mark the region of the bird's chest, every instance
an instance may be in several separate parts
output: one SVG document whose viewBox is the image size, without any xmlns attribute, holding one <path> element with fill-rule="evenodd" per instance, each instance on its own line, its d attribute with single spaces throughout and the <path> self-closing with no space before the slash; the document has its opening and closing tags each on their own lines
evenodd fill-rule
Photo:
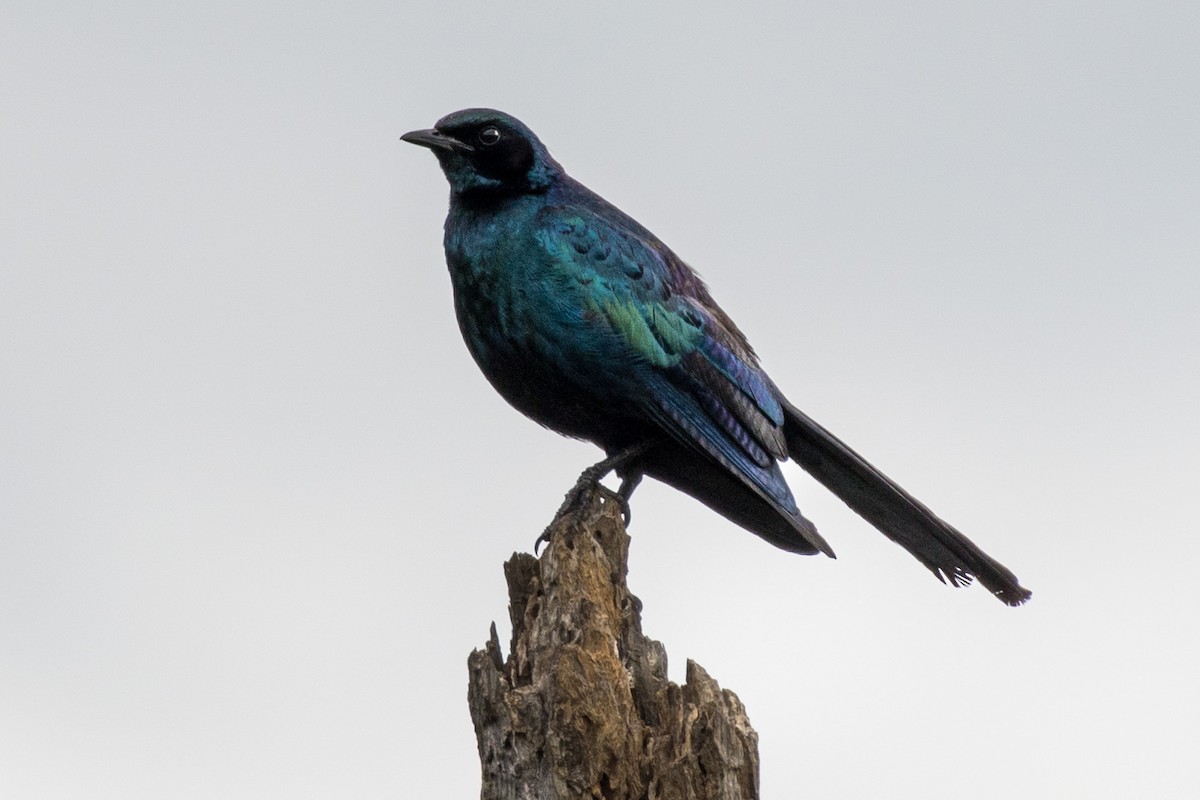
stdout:
<svg viewBox="0 0 1200 800">
<path fill-rule="evenodd" d="M 452 280 L 456 315 L 467 348 L 491 384 L 521 412 L 568 435 L 581 435 L 588 422 L 579 419 L 596 405 L 584 377 L 594 365 L 589 363 L 589 323 L 577 280 L 554 263 L 536 237 L 528 220 L 516 215 L 509 219 L 484 219 L 465 215 L 447 224 L 445 242 L 447 260 Z"/>
<path fill-rule="evenodd" d="M 454 293 L 455 310 L 464 339 L 473 356 L 483 364 L 499 359 L 536 358 L 531 348 L 560 322 L 551 318 L 555 305 L 544 255 L 536 240 L 520 219 L 495 219 L 463 215 L 447 225 L 445 247 Z"/>
</svg>

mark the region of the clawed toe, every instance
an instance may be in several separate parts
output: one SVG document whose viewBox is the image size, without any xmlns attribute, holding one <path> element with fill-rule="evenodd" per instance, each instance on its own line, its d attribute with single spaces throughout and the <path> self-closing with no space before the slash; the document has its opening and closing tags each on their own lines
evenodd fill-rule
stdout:
<svg viewBox="0 0 1200 800">
<path fill-rule="evenodd" d="M 626 527 L 630 524 L 632 515 L 629 499 L 642 477 L 640 473 L 626 473 L 622 470 L 650 447 L 650 443 L 641 443 L 612 455 L 584 470 L 572 488 L 566 495 L 562 504 L 551 522 L 535 541 L 534 546 L 535 556 L 542 544 L 548 544 L 554 527 L 561 518 L 575 510 L 585 498 L 597 489 L 600 480 L 611 471 L 616 470 L 622 474 L 623 480 L 619 490 L 613 497 L 619 505 Z"/>
<path fill-rule="evenodd" d="M 536 557 L 539 553 L 540 547 L 544 544 L 549 544 L 551 536 L 551 531 L 555 522 L 557 521 L 557 516 L 554 521 L 540 534 L 535 541 L 533 547 L 533 552 Z"/>
<path fill-rule="evenodd" d="M 630 500 L 634 491 L 640 483 L 643 477 L 641 473 L 631 473 L 623 476 L 623 480 L 619 489 L 616 495 L 616 499 L 620 506 L 626 528 L 631 524 L 632 514 Z"/>
</svg>

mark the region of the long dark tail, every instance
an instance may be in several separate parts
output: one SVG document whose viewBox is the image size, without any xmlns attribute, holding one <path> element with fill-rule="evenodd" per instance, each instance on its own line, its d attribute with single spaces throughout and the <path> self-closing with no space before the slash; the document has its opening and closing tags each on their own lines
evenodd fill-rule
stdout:
<svg viewBox="0 0 1200 800">
<path fill-rule="evenodd" d="M 837 438 L 802 412 L 785 402 L 784 432 L 790 454 L 804 469 L 884 534 L 910 552 L 940 579 L 956 586 L 968 585 L 974 578 L 1009 606 L 1021 605 L 1033 594 L 1021 586 L 1013 573 L 988 555 L 959 531 L 944 521 Z"/>
</svg>

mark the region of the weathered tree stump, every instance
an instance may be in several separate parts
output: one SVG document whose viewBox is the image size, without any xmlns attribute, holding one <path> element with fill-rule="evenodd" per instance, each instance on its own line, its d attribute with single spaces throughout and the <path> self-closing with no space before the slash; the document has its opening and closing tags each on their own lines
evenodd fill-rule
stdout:
<svg viewBox="0 0 1200 800">
<path fill-rule="evenodd" d="M 667 657 L 663 645 L 642 635 L 639 601 L 626 586 L 629 539 L 614 495 L 602 486 L 576 510 L 557 521 L 541 559 L 519 552 L 505 564 L 513 633 L 507 661 L 503 658 L 494 623 L 489 643 L 469 655 L 469 703 L 482 765 L 482 800 L 746 800 L 759 798 L 757 737 L 736 694 L 722 688 L 698 665 L 688 660 L 686 682 L 682 687 L 667 680 Z"/>
</svg>

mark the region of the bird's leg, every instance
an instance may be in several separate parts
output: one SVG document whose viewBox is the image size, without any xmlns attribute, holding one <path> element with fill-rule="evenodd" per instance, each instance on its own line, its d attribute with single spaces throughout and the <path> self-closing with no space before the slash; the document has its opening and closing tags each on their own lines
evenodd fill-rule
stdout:
<svg viewBox="0 0 1200 800">
<path fill-rule="evenodd" d="M 563 502 L 552 521 L 535 542 L 534 549 L 535 555 L 541 544 L 549 542 L 551 530 L 559 519 L 572 511 L 587 495 L 595 490 L 600 481 L 610 472 L 616 470 L 622 474 L 623 469 L 652 446 L 653 442 L 642 442 L 622 450 L 583 470 L 576 483 L 566 495 Z M 640 474 L 625 476 L 617 497 L 627 521 L 630 516 L 628 498 L 641 478 Z"/>
</svg>

